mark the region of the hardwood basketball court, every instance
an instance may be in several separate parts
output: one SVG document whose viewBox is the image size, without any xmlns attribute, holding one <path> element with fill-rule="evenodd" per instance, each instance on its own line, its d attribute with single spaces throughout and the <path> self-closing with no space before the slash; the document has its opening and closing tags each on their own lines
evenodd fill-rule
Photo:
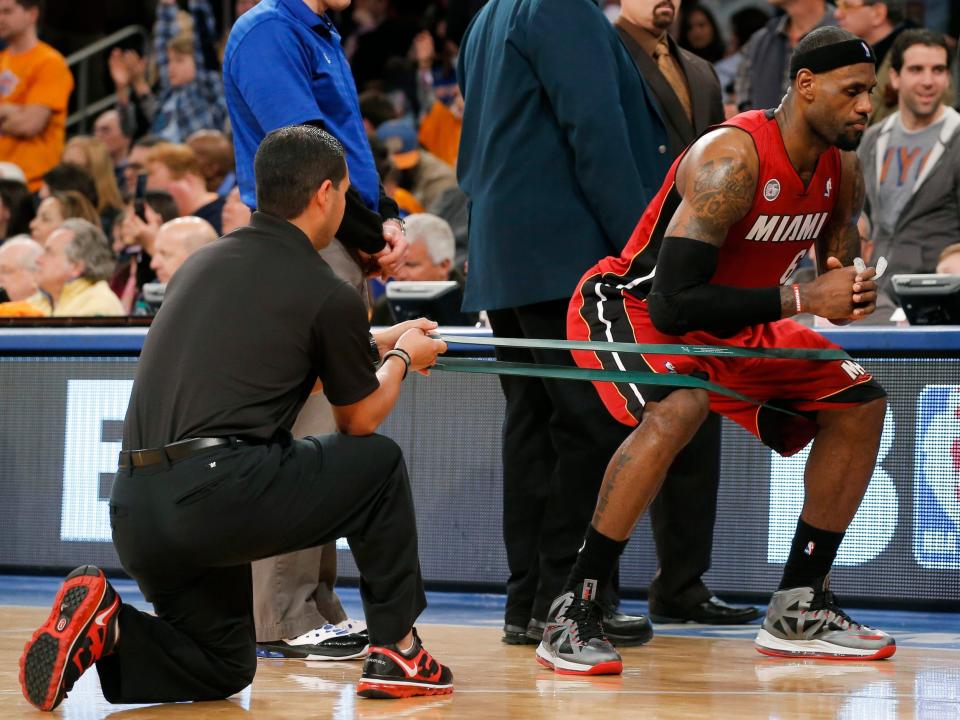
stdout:
<svg viewBox="0 0 960 720">
<path fill-rule="evenodd" d="M 533 661 L 533 648 L 503 645 L 498 628 L 422 624 L 417 626 L 428 648 L 455 673 L 454 695 L 398 701 L 376 701 L 357 698 L 354 691 L 361 664 L 261 659 L 254 685 L 229 700 L 209 703 L 143 706 L 114 706 L 103 701 L 95 671 L 87 672 L 54 715 L 75 720 L 179 718 L 230 720 L 234 718 L 427 718 L 603 718 L 733 718 L 737 720 L 803 718 L 840 718 L 852 720 L 960 718 L 960 651 L 902 646 L 892 660 L 875 662 L 823 662 L 782 660 L 761 656 L 754 650 L 747 629 L 716 630 L 722 637 L 675 636 L 665 627 L 647 647 L 623 649 L 624 675 L 580 679 L 553 674 Z M 0 718 L 45 717 L 22 699 L 17 681 L 17 661 L 25 640 L 46 615 L 48 608 L 5 606 L 0 607 Z"/>
</svg>

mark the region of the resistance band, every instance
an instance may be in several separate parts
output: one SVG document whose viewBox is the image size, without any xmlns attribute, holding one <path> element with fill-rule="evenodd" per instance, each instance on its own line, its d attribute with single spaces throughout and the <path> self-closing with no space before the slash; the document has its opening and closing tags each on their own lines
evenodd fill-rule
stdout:
<svg viewBox="0 0 960 720">
<path fill-rule="evenodd" d="M 669 373 L 655 373 L 644 371 L 626 371 L 449 357 L 443 357 L 431 368 L 442 371 L 478 374 L 506 375 L 587 381 L 601 381 L 702 389 L 792 416 L 799 416 L 795 412 L 759 401 L 720 385 L 694 376 Z M 749 348 L 725 346 L 641 344 L 609 342 L 502 338 L 448 335 L 438 335 L 444 342 L 498 347 L 602 351 L 608 352 L 776 359 L 841 360 L 849 359 L 848 353 L 838 349 L 770 348 Z"/>
</svg>

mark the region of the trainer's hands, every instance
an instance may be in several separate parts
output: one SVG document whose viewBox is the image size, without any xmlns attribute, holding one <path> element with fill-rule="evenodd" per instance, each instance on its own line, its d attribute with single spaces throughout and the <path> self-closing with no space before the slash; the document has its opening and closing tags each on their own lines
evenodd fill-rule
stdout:
<svg viewBox="0 0 960 720">
<path fill-rule="evenodd" d="M 433 332 L 439 325 L 434 321 L 423 318 L 416 319 L 403 322 L 373 333 L 372 334 L 378 346 L 381 356 L 387 351 L 395 348 L 399 339 L 403 335 L 409 330 L 414 329 L 418 329 L 425 333 Z"/>
<path fill-rule="evenodd" d="M 435 362 L 437 356 L 447 351 L 447 344 L 443 341 L 429 337 L 420 327 L 414 327 L 405 331 L 396 342 L 396 348 L 406 351 L 411 357 L 410 369 L 425 375 L 429 374 L 427 368 L 431 367 Z"/>
<path fill-rule="evenodd" d="M 819 276 L 812 282 L 801 286 L 802 303 L 805 311 L 827 318 L 836 323 L 848 322 L 861 319 L 872 313 L 876 308 L 877 286 L 873 278 L 877 272 L 871 267 L 860 273 L 852 266 L 844 267 L 836 257 L 828 257 L 826 264 L 828 271 Z"/>
</svg>

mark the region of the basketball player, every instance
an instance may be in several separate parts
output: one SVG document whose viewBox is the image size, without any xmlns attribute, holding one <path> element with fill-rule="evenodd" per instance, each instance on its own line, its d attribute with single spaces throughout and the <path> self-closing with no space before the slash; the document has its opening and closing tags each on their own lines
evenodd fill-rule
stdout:
<svg viewBox="0 0 960 720">
<path fill-rule="evenodd" d="M 792 86 L 777 110 L 745 112 L 701 137 L 678 158 L 620 257 L 605 258 L 585 274 L 570 304 L 567 333 L 571 339 L 752 347 L 835 348 L 825 338 L 787 318 L 804 311 L 844 324 L 868 316 L 875 308 L 874 268 L 859 272 L 851 265 L 860 248 L 856 224 L 864 201 L 863 180 L 855 152 L 871 110 L 869 95 L 877 80 L 871 48 L 847 31 L 830 27 L 813 31 L 796 46 L 791 66 Z M 815 439 L 805 470 L 805 500 L 779 589 L 774 594 L 755 646 L 768 655 L 864 660 L 889 657 L 896 651 L 893 637 L 853 622 L 838 606 L 828 587 L 828 576 L 840 542 L 859 505 L 875 465 L 885 411 L 885 391 L 853 361 L 766 360 L 575 352 L 579 366 L 684 374 L 708 379 L 792 414 L 697 390 L 603 382 L 596 387 L 609 411 L 624 424 L 637 426 L 609 463 L 588 533 L 563 594 L 554 601 L 537 655 L 540 663 L 566 674 L 612 674 L 622 672 L 621 657 L 603 635 L 594 593 L 609 577 L 638 519 L 656 494 L 670 464 L 712 409 L 738 423 L 780 454 L 792 455 Z M 818 277 L 811 283 L 784 285 L 813 243 L 817 247 Z"/>
</svg>

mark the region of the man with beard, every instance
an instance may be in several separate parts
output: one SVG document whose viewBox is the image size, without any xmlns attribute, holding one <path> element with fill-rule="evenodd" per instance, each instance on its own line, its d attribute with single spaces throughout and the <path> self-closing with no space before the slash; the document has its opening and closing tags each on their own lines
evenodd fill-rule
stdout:
<svg viewBox="0 0 960 720">
<path fill-rule="evenodd" d="M 838 27 L 816 30 L 798 44 L 791 65 L 792 85 L 777 110 L 746 112 L 696 141 L 675 163 L 620 256 L 606 258 L 585 273 L 569 306 L 569 339 L 736 347 L 835 349 L 824 337 L 787 318 L 806 311 L 843 323 L 867 317 L 876 306 L 875 270 L 851 266 L 860 249 L 856 222 L 863 208 L 863 180 L 855 152 L 871 110 L 870 93 L 876 82 L 874 55 L 867 44 Z M 590 527 L 564 591 L 552 604 L 537 660 L 560 673 L 613 674 L 623 671 L 620 656 L 604 635 L 594 591 L 610 576 L 636 522 L 656 494 L 671 463 L 712 410 L 732 419 L 782 455 L 793 455 L 814 439 L 805 472 L 805 500 L 779 589 L 773 595 L 755 646 L 763 654 L 860 660 L 887 658 L 895 652 L 894 638 L 850 620 L 829 590 L 828 576 L 845 531 L 858 508 L 875 466 L 885 411 L 885 391 L 853 360 L 742 360 L 701 355 L 647 355 L 573 352 L 579 366 L 674 374 L 693 384 L 683 388 L 631 383 L 597 383 L 597 390 L 611 415 L 634 430 L 616 452 L 607 469 Z M 819 275 L 812 283 L 783 285 L 815 241 Z M 706 391 L 696 377 L 753 398 L 762 405 Z"/>
</svg>

